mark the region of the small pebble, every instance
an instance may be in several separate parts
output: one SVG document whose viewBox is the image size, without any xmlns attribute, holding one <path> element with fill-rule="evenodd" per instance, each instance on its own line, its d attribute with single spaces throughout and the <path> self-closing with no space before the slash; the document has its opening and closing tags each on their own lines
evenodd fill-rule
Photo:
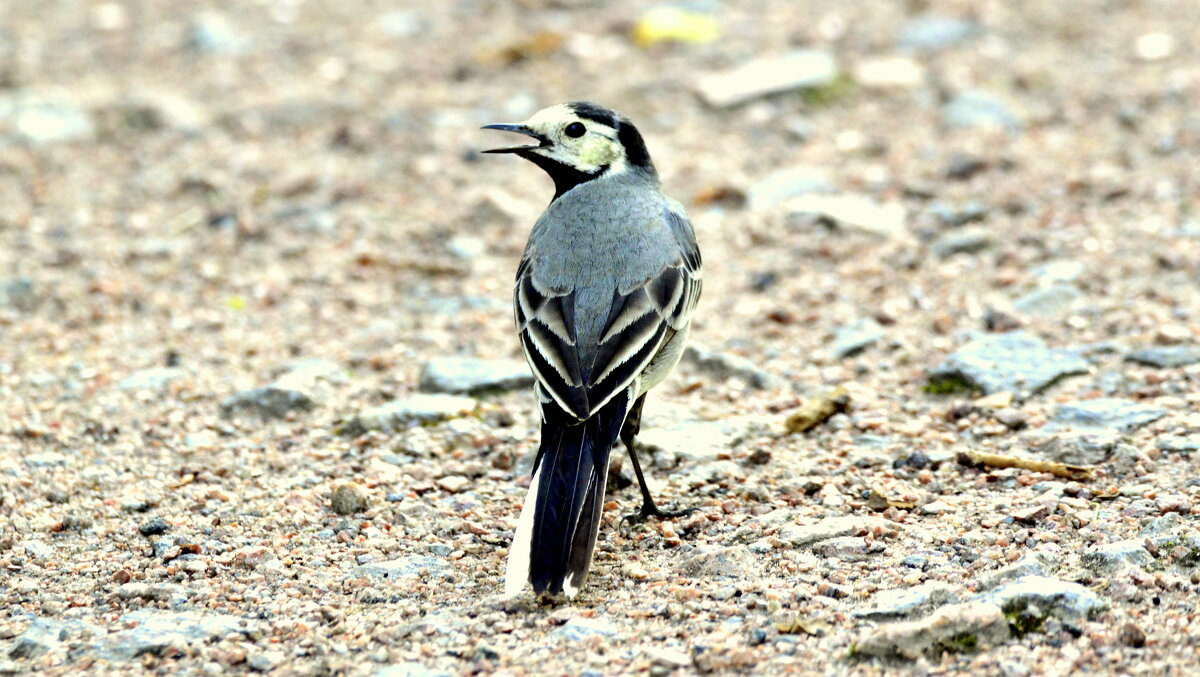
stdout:
<svg viewBox="0 0 1200 677">
<path fill-rule="evenodd" d="M 471 484 L 470 480 L 466 477 L 459 475 L 450 475 L 437 480 L 437 486 L 448 493 L 458 493 Z"/>
<path fill-rule="evenodd" d="M 1141 648 L 1145 646 L 1146 640 L 1146 636 L 1143 630 L 1134 623 L 1130 622 L 1125 624 L 1120 628 L 1119 638 L 1122 644 L 1134 648 Z"/>
<path fill-rule="evenodd" d="M 140 534 L 147 537 L 165 534 L 171 527 L 162 517 L 154 517 L 141 524 L 138 530 Z"/>
<path fill-rule="evenodd" d="M 351 515 L 365 511 L 368 506 L 368 500 L 362 489 L 353 483 L 346 483 L 335 488 L 331 497 L 331 507 L 336 514 L 343 515 Z"/>
</svg>

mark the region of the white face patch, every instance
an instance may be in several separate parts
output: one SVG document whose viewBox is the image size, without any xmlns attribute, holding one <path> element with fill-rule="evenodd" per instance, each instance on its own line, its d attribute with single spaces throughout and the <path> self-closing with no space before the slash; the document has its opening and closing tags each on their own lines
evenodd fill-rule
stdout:
<svg viewBox="0 0 1200 677">
<path fill-rule="evenodd" d="M 531 151 L 560 163 L 588 174 L 596 173 L 606 166 L 609 173 L 617 173 L 625 171 L 627 167 L 625 152 L 617 137 L 617 130 L 605 124 L 593 120 L 580 118 L 566 105 L 560 104 L 540 111 L 522 124 L 550 140 L 550 146 Z M 580 137 L 569 137 L 564 130 L 573 123 L 582 124 L 586 132 Z"/>
</svg>

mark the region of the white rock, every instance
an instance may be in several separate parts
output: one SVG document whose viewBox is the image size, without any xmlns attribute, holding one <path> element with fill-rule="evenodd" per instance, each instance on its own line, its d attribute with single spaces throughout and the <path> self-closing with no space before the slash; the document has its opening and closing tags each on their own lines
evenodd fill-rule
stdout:
<svg viewBox="0 0 1200 677">
<path fill-rule="evenodd" d="M 827 193 L 833 190 L 833 185 L 826 170 L 817 167 L 805 166 L 794 166 L 776 170 L 754 183 L 748 191 L 747 202 L 749 209 L 756 211 L 767 209 L 783 202 L 790 198 L 811 193 Z"/>
<path fill-rule="evenodd" d="M 29 455 L 24 457 L 24 462 L 29 466 L 35 468 L 61 467 L 66 466 L 68 461 L 67 457 L 62 454 L 57 452 L 50 451 Z"/>
<path fill-rule="evenodd" d="M 27 556 L 39 561 L 48 559 L 52 557 L 54 553 L 54 549 L 42 541 L 36 540 L 24 541 L 24 550 Z"/>
<path fill-rule="evenodd" d="M 863 61 L 855 68 L 855 80 L 864 87 L 887 88 L 903 88 L 917 86 L 923 82 L 925 75 L 924 68 L 914 60 L 903 57 L 890 57 Z"/>
<path fill-rule="evenodd" d="M 0 96 L 0 128 L 4 122 L 10 123 L 17 134 L 25 140 L 35 144 L 73 141 L 92 138 L 94 131 L 94 125 L 89 112 L 78 103 L 67 96 L 59 93 L 23 93 L 19 95 Z"/>
<path fill-rule="evenodd" d="M 833 56 L 828 52 L 816 50 L 799 50 L 781 57 L 756 60 L 731 71 L 707 75 L 699 80 L 698 89 L 705 102 L 716 107 L 731 107 L 763 96 L 787 91 L 826 85 L 834 81 L 838 74 L 838 67 Z"/>
<path fill-rule="evenodd" d="M 774 421 L 766 416 L 747 415 L 706 422 L 688 422 L 668 427 L 650 428 L 644 427 L 637 439 L 638 444 L 653 454 L 669 453 L 688 462 L 700 464 L 713 462 L 730 453 L 734 447 L 747 439 L 769 435 Z"/>
<path fill-rule="evenodd" d="M 852 516 L 826 518 L 811 525 L 789 525 L 780 529 L 778 535 L 780 540 L 794 547 L 802 547 L 816 542 L 838 537 L 851 536 L 876 526 L 883 526 L 886 522 L 880 518 Z"/>
<path fill-rule="evenodd" d="M 650 647 L 643 651 L 653 664 L 665 666 L 670 668 L 691 666 L 693 661 L 690 656 L 685 652 L 667 647 Z"/>
<path fill-rule="evenodd" d="M 745 546 L 732 546 L 706 549 L 689 557 L 680 564 L 680 570 L 692 576 L 713 577 L 754 577 L 759 559 Z"/>
<path fill-rule="evenodd" d="M 787 203 L 790 213 L 797 215 L 810 214 L 829 221 L 837 228 L 887 238 L 899 238 L 905 235 L 906 209 L 900 201 L 878 202 L 868 197 L 848 194 L 832 195 L 821 195 L 811 194 L 790 199 Z"/>
<path fill-rule="evenodd" d="M 919 513 L 927 515 L 939 515 L 953 510 L 953 507 L 943 501 L 937 500 L 924 504 L 919 509 Z"/>
<path fill-rule="evenodd" d="M 568 641 L 578 641 L 594 637 L 611 637 L 618 634 L 618 629 L 611 622 L 599 617 L 588 618 L 582 617 L 571 618 L 567 623 L 550 633 L 550 637 Z"/>
<path fill-rule="evenodd" d="M 172 367 L 156 367 L 137 371 L 120 381 L 117 385 L 118 389 L 129 391 L 160 390 L 172 382 L 186 376 L 186 372 L 180 368 Z"/>
<path fill-rule="evenodd" d="M 1140 60 L 1147 61 L 1157 61 L 1167 59 L 1175 53 L 1176 41 L 1172 35 L 1160 32 L 1142 34 L 1135 40 L 1135 53 Z"/>
<path fill-rule="evenodd" d="M 445 559 L 431 556 L 410 555 L 399 559 L 365 564 L 352 568 L 348 578 L 365 578 L 389 580 L 396 580 L 417 577 L 424 577 L 449 570 L 449 565 Z"/>
</svg>

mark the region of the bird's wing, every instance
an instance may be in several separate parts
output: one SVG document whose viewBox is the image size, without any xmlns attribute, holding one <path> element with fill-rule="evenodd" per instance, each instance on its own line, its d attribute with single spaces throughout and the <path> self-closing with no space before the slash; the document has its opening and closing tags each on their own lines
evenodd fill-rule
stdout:
<svg viewBox="0 0 1200 677">
<path fill-rule="evenodd" d="M 654 358 L 666 340 L 688 325 L 701 291 L 701 260 L 692 229 L 686 218 L 672 209 L 665 214 L 677 245 L 677 254 L 673 261 L 630 288 L 614 288 L 603 330 L 595 346 L 579 346 L 575 328 L 575 290 L 550 290 L 537 287 L 533 273 L 532 257 L 528 252 L 518 271 L 515 292 L 516 322 L 527 358 L 540 385 L 563 409 L 579 419 L 585 419 L 630 385 Z"/>
<path fill-rule="evenodd" d="M 566 411 L 582 419 L 591 412 L 581 370 L 574 318 L 574 289 L 553 289 L 541 287 L 536 283 L 532 262 L 534 257 L 532 248 L 522 260 L 518 269 L 514 292 L 514 307 L 516 324 L 527 360 L 543 390 Z"/>
</svg>

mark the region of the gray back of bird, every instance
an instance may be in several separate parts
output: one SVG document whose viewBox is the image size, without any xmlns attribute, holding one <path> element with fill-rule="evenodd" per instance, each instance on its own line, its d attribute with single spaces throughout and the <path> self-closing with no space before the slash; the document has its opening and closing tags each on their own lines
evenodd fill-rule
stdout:
<svg viewBox="0 0 1200 677">
<path fill-rule="evenodd" d="M 671 215 L 673 203 L 662 194 L 655 179 L 638 170 L 611 176 L 604 176 L 577 186 L 554 201 L 533 227 L 526 252 L 537 286 L 561 293 L 575 292 L 574 321 L 581 363 L 590 362 L 605 330 L 614 292 L 624 295 L 679 259 L 681 234 Z"/>
</svg>

